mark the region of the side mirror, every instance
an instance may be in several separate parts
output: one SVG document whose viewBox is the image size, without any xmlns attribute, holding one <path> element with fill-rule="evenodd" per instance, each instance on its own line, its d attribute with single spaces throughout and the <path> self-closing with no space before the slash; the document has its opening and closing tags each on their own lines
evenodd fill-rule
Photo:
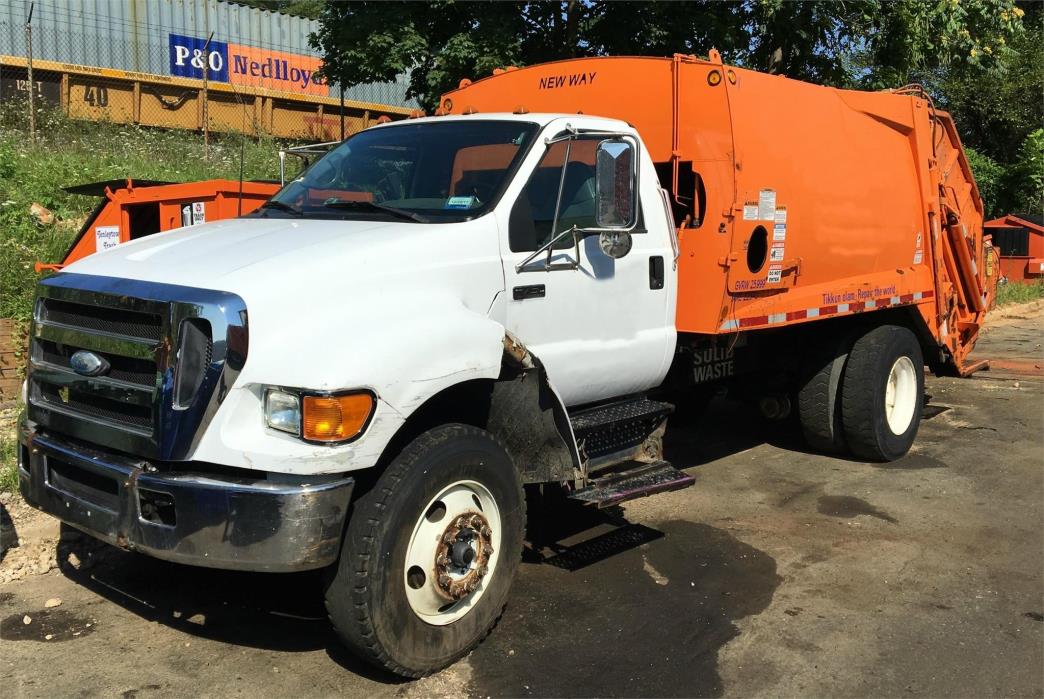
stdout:
<svg viewBox="0 0 1044 699">
<path fill-rule="evenodd" d="M 634 228 L 637 222 L 637 193 L 638 185 L 636 147 L 630 139 L 615 138 L 601 141 L 596 150 L 596 224 L 599 228 L 627 230 Z"/>
</svg>

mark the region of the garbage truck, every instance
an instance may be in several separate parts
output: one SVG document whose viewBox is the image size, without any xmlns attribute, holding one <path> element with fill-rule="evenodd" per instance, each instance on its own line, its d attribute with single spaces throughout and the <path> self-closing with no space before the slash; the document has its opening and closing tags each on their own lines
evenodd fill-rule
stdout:
<svg viewBox="0 0 1044 699">
<path fill-rule="evenodd" d="M 982 204 L 953 122 L 918 86 L 877 93 L 833 89 L 726 65 L 715 51 L 707 58 L 586 58 L 500 71 L 443 95 L 437 114 L 368 128 L 346 139 L 250 214 L 122 243 L 71 264 L 38 284 L 19 442 L 19 489 L 28 503 L 101 540 L 158 558 L 199 566 L 271 572 L 326 569 L 325 600 L 333 626 L 350 649 L 370 662 L 406 677 L 423 676 L 462 658 L 489 633 L 504 608 L 523 548 L 527 489 L 540 488 L 595 508 L 693 485 L 693 477 L 663 459 L 662 440 L 672 408 L 721 385 L 759 402 L 770 415 L 794 411 L 811 446 L 866 461 L 898 460 L 912 446 L 922 413 L 924 372 L 963 375 L 992 293 L 983 262 Z"/>
</svg>

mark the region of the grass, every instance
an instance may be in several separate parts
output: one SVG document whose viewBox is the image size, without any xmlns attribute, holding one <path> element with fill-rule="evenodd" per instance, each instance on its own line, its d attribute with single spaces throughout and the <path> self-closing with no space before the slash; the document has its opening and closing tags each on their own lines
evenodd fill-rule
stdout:
<svg viewBox="0 0 1044 699">
<path fill-rule="evenodd" d="M 237 136 L 213 136 L 207 159 L 200 133 L 141 128 L 133 126 L 68 120 L 60 112 L 40 111 L 37 120 L 38 135 L 35 144 L 28 138 L 24 105 L 8 102 L 0 106 L 0 317 L 25 322 L 30 318 L 36 282 L 40 279 L 33 269 L 35 262 L 60 262 L 80 227 L 97 203 L 96 197 L 67 194 L 62 187 L 128 177 L 180 182 L 219 178 L 238 179 L 242 145 L 245 179 L 278 179 L 278 142 L 271 139 L 244 140 Z M 17 491 L 16 454 L 17 442 L 13 432 L 14 421 L 0 415 L 0 492 Z M 55 215 L 55 222 L 43 225 L 29 212 L 34 202 L 44 206 Z M 289 158 L 288 165 L 292 167 L 297 159 Z"/>
<path fill-rule="evenodd" d="M 208 160 L 205 156 L 201 135 L 193 132 L 142 128 L 134 126 L 69 120 L 59 112 L 41 111 L 38 118 L 38 139 L 32 144 L 24 124 L 24 111 L 8 103 L 0 109 L 0 316 L 26 320 L 30 315 L 35 284 L 34 262 L 59 262 L 87 216 L 98 201 L 95 197 L 67 194 L 61 188 L 90 182 L 131 177 L 179 182 L 219 178 L 238 179 L 241 144 L 244 152 L 244 176 L 248 179 L 278 179 L 278 149 L 280 144 L 270 139 L 242 141 L 239 136 L 213 136 Z M 39 203 L 56 215 L 54 224 L 41 225 L 30 213 L 31 204 Z"/>
<path fill-rule="evenodd" d="M 1012 304 L 1029 302 L 1039 299 L 1044 298 L 1044 279 L 1040 279 L 1030 282 L 1009 282 L 999 286 L 997 292 L 997 305 L 1002 306 Z"/>
<path fill-rule="evenodd" d="M 18 478 L 16 469 L 17 453 L 17 441 L 13 433 L 2 433 L 0 437 L 0 492 L 16 492 L 18 488 Z"/>
</svg>

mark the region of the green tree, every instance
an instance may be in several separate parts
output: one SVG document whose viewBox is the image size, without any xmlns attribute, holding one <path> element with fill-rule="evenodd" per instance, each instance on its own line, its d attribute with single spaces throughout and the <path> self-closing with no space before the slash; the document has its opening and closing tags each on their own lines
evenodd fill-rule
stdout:
<svg viewBox="0 0 1044 699">
<path fill-rule="evenodd" d="M 1027 135 L 1013 165 L 1006 172 L 1005 188 L 1007 211 L 1032 213 L 1038 215 L 1044 214 L 1044 129 L 1039 128 Z"/>
<path fill-rule="evenodd" d="M 500 66 L 523 65 L 577 56 L 619 54 L 670 55 L 675 52 L 704 54 L 714 45 L 733 63 L 836 86 L 894 87 L 947 66 L 954 75 L 1004 70 L 1013 37 L 1020 31 L 1023 11 L 1010 0 L 853 0 L 849 2 L 788 2 L 772 0 L 665 2 L 614 2 L 607 0 L 548 2 L 462 2 L 437 0 L 430 2 L 381 2 L 325 3 L 319 16 L 320 28 L 311 38 L 313 46 L 324 55 L 324 74 L 347 85 L 391 80 L 403 72 L 410 75 L 410 94 L 431 110 L 442 92 L 453 88 L 461 78 L 483 77 Z"/>
<path fill-rule="evenodd" d="M 1006 175 L 1006 169 L 989 156 L 980 153 L 971 146 L 966 146 L 965 150 L 982 200 L 987 218 L 992 218 L 1005 213 L 1001 207 L 1001 192 L 1004 185 L 1003 181 Z"/>
</svg>

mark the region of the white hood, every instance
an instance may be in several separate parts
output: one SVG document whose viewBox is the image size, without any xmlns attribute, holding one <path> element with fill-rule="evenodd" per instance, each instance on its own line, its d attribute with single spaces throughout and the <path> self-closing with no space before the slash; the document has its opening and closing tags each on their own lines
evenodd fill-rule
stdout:
<svg viewBox="0 0 1044 699">
<path fill-rule="evenodd" d="M 432 349 L 444 344 L 451 345 L 476 332 L 496 351 L 492 355 L 498 363 L 502 333 L 486 315 L 504 284 L 496 225 L 493 215 L 467 222 L 439 224 L 377 221 L 245 218 L 229 220 L 157 234 L 86 258 L 66 268 L 64 272 L 115 277 L 225 291 L 241 296 L 249 314 L 250 356 L 236 385 L 271 384 L 331 390 L 355 387 L 383 387 L 385 395 L 394 400 L 390 386 L 408 355 L 399 349 L 405 344 Z M 432 352 L 427 366 L 411 366 L 409 372 L 421 378 L 458 370 L 459 347 L 442 354 Z"/>
</svg>

